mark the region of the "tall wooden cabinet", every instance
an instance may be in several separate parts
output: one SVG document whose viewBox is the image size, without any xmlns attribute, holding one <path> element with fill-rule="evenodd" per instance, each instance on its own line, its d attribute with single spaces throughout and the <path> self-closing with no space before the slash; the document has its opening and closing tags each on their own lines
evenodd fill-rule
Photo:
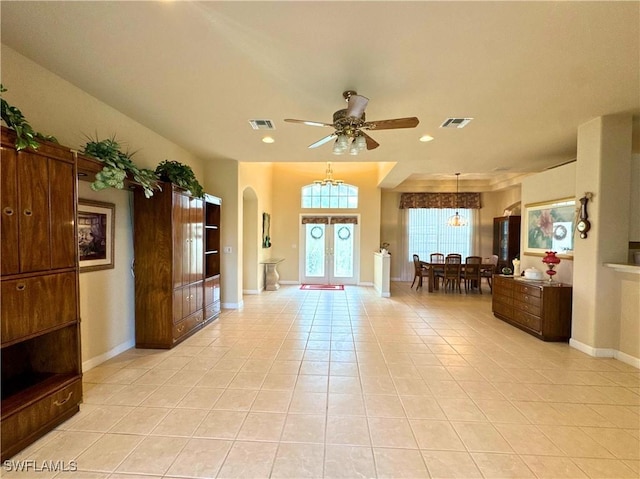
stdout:
<svg viewBox="0 0 640 479">
<path fill-rule="evenodd" d="M 15 134 L 10 130 L 2 128 L 0 165 L 1 303 L 0 309 L 1 337 L 1 455 L 3 460 L 13 455 L 77 412 L 82 395 L 80 350 L 76 216 L 76 170 L 74 157 L 69 149 L 50 143 L 44 143 L 36 150 L 15 151 Z"/>
<path fill-rule="evenodd" d="M 212 304 L 213 290 L 208 281 L 215 278 L 208 276 L 205 284 L 205 240 L 207 229 L 205 225 L 205 200 L 190 196 L 188 192 L 174 185 L 166 183 L 150 198 L 146 198 L 141 190 L 136 189 L 134 193 L 135 307 L 135 328 L 136 346 L 142 348 L 171 348 L 192 334 L 217 315 L 204 310 L 206 305 Z M 219 274 L 218 270 L 217 287 L 219 298 Z"/>
<path fill-rule="evenodd" d="M 493 237 L 493 254 L 498 256 L 497 272 L 501 271 L 503 267 L 513 268 L 512 260 L 520 254 L 520 235 L 521 217 L 514 215 L 494 218 Z"/>
</svg>

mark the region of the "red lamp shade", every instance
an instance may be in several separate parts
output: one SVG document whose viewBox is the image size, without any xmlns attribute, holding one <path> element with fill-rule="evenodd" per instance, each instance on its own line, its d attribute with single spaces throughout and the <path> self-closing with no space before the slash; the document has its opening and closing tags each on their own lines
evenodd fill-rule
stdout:
<svg viewBox="0 0 640 479">
<path fill-rule="evenodd" d="M 542 260 L 542 262 L 548 265 L 552 265 L 550 264 L 556 265 L 560 263 L 562 261 L 556 256 L 556 252 L 551 251 L 547 251 L 545 256 Z"/>
</svg>

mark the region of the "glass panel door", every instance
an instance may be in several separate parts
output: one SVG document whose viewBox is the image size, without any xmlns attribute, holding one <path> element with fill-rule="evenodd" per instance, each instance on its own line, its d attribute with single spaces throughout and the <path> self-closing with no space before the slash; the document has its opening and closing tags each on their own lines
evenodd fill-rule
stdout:
<svg viewBox="0 0 640 479">
<path fill-rule="evenodd" d="M 302 224 L 302 232 L 303 243 L 302 248 L 303 252 L 302 259 L 301 282 L 309 284 L 356 284 L 357 245 L 356 238 L 356 224 Z"/>
<path fill-rule="evenodd" d="M 306 229 L 305 234 L 304 279 L 303 282 L 307 283 L 322 284 L 326 284 L 328 281 L 326 270 L 327 237 L 326 232 L 328 225 L 322 224 L 307 224 L 302 226 Z"/>
</svg>

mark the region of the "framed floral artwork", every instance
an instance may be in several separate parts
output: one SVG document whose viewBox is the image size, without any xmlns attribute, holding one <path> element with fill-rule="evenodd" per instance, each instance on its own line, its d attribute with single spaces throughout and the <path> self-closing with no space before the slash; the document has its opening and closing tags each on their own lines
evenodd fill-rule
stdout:
<svg viewBox="0 0 640 479">
<path fill-rule="evenodd" d="M 114 225 L 115 205 L 113 204 L 83 199 L 79 199 L 77 215 L 78 235 L 78 248 L 80 272 L 86 272 L 114 268 Z"/>
<path fill-rule="evenodd" d="M 544 256 L 546 251 L 555 251 L 559 258 L 573 259 L 574 235 L 576 220 L 576 203 L 575 198 L 567 198 L 547 202 L 535 203 L 525 205 L 525 220 L 526 235 L 524 243 L 524 255 Z"/>
</svg>

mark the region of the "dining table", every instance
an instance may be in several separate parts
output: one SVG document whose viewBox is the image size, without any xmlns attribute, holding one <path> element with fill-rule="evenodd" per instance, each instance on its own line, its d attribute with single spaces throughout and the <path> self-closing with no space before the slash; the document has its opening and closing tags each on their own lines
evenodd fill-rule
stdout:
<svg viewBox="0 0 640 479">
<path fill-rule="evenodd" d="M 421 266 L 429 271 L 428 278 L 428 292 L 432 292 L 439 289 L 438 283 L 435 281 L 436 273 L 441 272 L 444 274 L 445 261 L 430 262 L 420 261 Z M 493 274 L 495 267 L 493 263 L 483 262 L 481 265 L 481 274 L 485 274 L 488 272 Z M 461 275 L 464 271 L 465 267 L 465 263 L 461 263 Z M 422 286 L 422 278 L 421 276 L 419 288 Z"/>
</svg>

